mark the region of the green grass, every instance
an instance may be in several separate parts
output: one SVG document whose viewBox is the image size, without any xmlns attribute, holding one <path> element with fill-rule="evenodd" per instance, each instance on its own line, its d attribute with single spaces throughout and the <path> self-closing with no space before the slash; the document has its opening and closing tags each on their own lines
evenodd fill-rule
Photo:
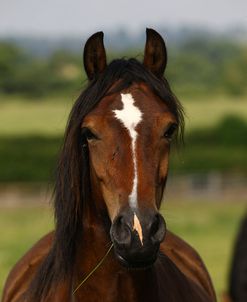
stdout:
<svg viewBox="0 0 247 302">
<path fill-rule="evenodd" d="M 186 117 L 185 121 L 187 130 L 190 131 L 194 129 L 203 128 L 213 127 L 217 125 L 226 115 L 237 116 L 247 121 L 247 96 L 243 97 L 235 97 L 225 96 L 216 96 L 198 97 L 198 99 L 194 97 L 190 99 L 187 98 L 183 99 L 181 98 L 180 100 L 184 106 Z"/>
<path fill-rule="evenodd" d="M 1 295 L 2 287 L 8 273 L 10 269 L 16 262 L 24 253 L 28 249 L 42 236 L 47 232 L 53 228 L 52 215 L 48 208 L 32 207 L 18 207 L 16 208 L 0 208 L 0 227 L 1 231 L 0 244 L 0 297 Z"/>
<path fill-rule="evenodd" d="M 233 244 L 240 220 L 244 213 L 246 204 L 239 202 L 234 203 L 212 202 L 167 202 L 163 207 L 162 212 L 166 219 L 169 229 L 176 233 L 192 245 L 201 255 L 212 277 L 218 296 L 227 288 L 227 279 Z M 9 270 L 25 251 L 44 234 L 52 229 L 52 215 L 50 209 L 46 208 L 32 207 L 20 207 L 16 208 L 0 208 L 0 229 L 2 230 L 0 240 L 0 292 Z"/>
<path fill-rule="evenodd" d="M 13 98 L 0 96 L 0 137 L 5 136 L 12 136 L 49 135 L 59 135 L 63 134 L 69 112 L 76 97 L 76 94 L 74 98 L 46 99 L 36 99 L 32 101 L 17 97 Z M 234 98 L 219 96 L 211 97 L 196 99 L 197 98 L 180 100 L 184 106 L 187 118 L 186 119 L 186 126 L 188 130 L 215 126 L 225 115 L 238 115 L 247 121 L 247 96 L 245 97 Z"/>
<path fill-rule="evenodd" d="M 40 135 L 44 136 L 57 135 L 61 135 L 64 131 L 68 116 L 70 110 L 73 102 L 67 99 L 53 99 L 49 100 L 45 99 L 38 99 L 33 101 L 15 98 L 17 99 L 10 99 L 0 102 L 0 137 L 13 136 L 21 136 Z"/>
</svg>

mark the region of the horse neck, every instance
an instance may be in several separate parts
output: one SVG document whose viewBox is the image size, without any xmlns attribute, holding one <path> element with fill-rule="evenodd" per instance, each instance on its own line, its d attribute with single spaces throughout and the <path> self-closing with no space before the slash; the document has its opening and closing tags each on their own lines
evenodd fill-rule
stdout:
<svg viewBox="0 0 247 302">
<path fill-rule="evenodd" d="M 122 267 L 116 258 L 112 250 L 104 262 L 93 274 L 79 289 L 75 294 L 75 301 L 84 301 L 86 296 L 88 301 L 97 301 L 101 300 L 103 301 L 122 302 L 129 301 L 127 302 L 152 301 L 158 301 L 158 291 L 155 271 L 154 267 L 144 271 L 130 271 L 127 269 Z M 73 288 L 75 288 L 92 270 L 99 261 L 99 253 L 93 248 L 90 252 L 90 257 L 80 262 L 84 269 L 79 269 L 75 272 L 73 280 Z"/>
<path fill-rule="evenodd" d="M 88 297 L 87 301 L 106 301 L 119 302 L 162 301 L 166 302 L 183 301 L 187 302 L 194 301 L 205 301 L 194 297 L 193 294 L 188 297 L 185 295 L 187 290 L 192 290 L 191 285 L 182 273 L 177 270 L 168 258 L 163 259 L 161 264 L 160 260 L 153 267 L 143 270 L 129 270 L 121 266 L 115 257 L 114 253 L 112 250 L 111 252 L 102 265 L 81 287 L 75 295 L 75 301 L 84 301 L 85 297 Z M 73 288 L 75 288 L 92 270 L 102 257 L 99 251 L 92 248 L 91 250 L 87 251 L 87 259 L 82 260 L 85 255 L 81 255 L 81 263 L 82 267 L 75 272 L 73 283 Z M 181 292 L 177 291 L 180 287 Z"/>
</svg>

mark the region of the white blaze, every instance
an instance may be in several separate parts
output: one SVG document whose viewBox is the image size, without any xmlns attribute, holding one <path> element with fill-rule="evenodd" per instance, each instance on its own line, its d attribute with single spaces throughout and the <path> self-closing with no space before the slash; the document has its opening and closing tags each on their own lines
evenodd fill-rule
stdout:
<svg viewBox="0 0 247 302">
<path fill-rule="evenodd" d="M 120 110 L 113 110 L 114 113 L 117 119 L 119 119 L 128 131 L 131 138 L 131 146 L 133 158 L 134 173 L 134 177 L 133 182 L 132 191 L 129 197 L 129 203 L 132 208 L 136 208 L 137 206 L 137 194 L 138 176 L 137 169 L 136 146 L 136 142 L 138 133 L 137 133 L 136 129 L 137 125 L 141 122 L 142 118 L 142 113 L 138 107 L 134 105 L 134 100 L 131 94 L 129 93 L 127 94 L 121 94 L 121 100 L 123 104 L 123 108 Z"/>
<path fill-rule="evenodd" d="M 133 229 L 134 230 L 136 231 L 139 237 L 141 243 L 143 246 L 143 234 L 141 225 L 139 220 L 136 214 L 134 212 L 134 216 Z"/>
</svg>

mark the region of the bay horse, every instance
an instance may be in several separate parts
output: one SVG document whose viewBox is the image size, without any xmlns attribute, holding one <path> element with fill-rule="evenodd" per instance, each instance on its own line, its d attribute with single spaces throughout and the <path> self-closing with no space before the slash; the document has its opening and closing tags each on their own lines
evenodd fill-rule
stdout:
<svg viewBox="0 0 247 302">
<path fill-rule="evenodd" d="M 3 302 L 71 302 L 92 301 L 119 302 L 159 301 L 166 302 L 211 302 L 216 301 L 214 290 L 208 272 L 196 251 L 180 238 L 168 231 L 164 219 L 159 212 L 168 173 L 168 159 L 172 139 L 181 136 L 183 129 L 183 110 L 163 75 L 167 64 L 167 54 L 164 39 L 155 31 L 147 28 L 144 58 L 142 63 L 135 59 L 117 59 L 107 64 L 102 32 L 96 33 L 87 40 L 84 50 L 84 66 L 88 79 L 88 85 L 78 98 L 71 112 L 59 161 L 55 186 L 55 231 L 47 235 L 34 245 L 15 266 L 9 274 L 3 293 Z"/>
</svg>

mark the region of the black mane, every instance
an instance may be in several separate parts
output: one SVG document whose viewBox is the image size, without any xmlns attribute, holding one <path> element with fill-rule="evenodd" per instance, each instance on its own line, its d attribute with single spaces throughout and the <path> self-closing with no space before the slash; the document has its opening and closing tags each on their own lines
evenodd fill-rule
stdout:
<svg viewBox="0 0 247 302">
<path fill-rule="evenodd" d="M 182 107 L 172 92 L 168 83 L 165 78 L 158 78 L 145 68 L 140 62 L 135 59 L 119 59 L 111 62 L 101 74 L 88 83 L 88 85 L 78 98 L 74 105 L 70 114 L 58 165 L 55 184 L 55 200 L 54 204 L 55 212 L 55 230 L 54 241 L 51 250 L 41 266 L 35 278 L 30 287 L 29 294 L 32 301 L 41 301 L 46 295 L 48 291 L 57 281 L 68 277 L 72 273 L 77 245 L 82 230 L 83 212 L 83 204 L 87 203 L 90 197 L 89 170 L 87 148 L 81 148 L 85 141 L 81 134 L 81 124 L 85 116 L 99 103 L 102 98 L 108 94 L 114 83 L 117 84 L 111 93 L 127 88 L 134 83 L 144 82 L 164 101 L 177 120 L 180 130 L 179 132 L 182 138 L 184 121 Z"/>
</svg>

